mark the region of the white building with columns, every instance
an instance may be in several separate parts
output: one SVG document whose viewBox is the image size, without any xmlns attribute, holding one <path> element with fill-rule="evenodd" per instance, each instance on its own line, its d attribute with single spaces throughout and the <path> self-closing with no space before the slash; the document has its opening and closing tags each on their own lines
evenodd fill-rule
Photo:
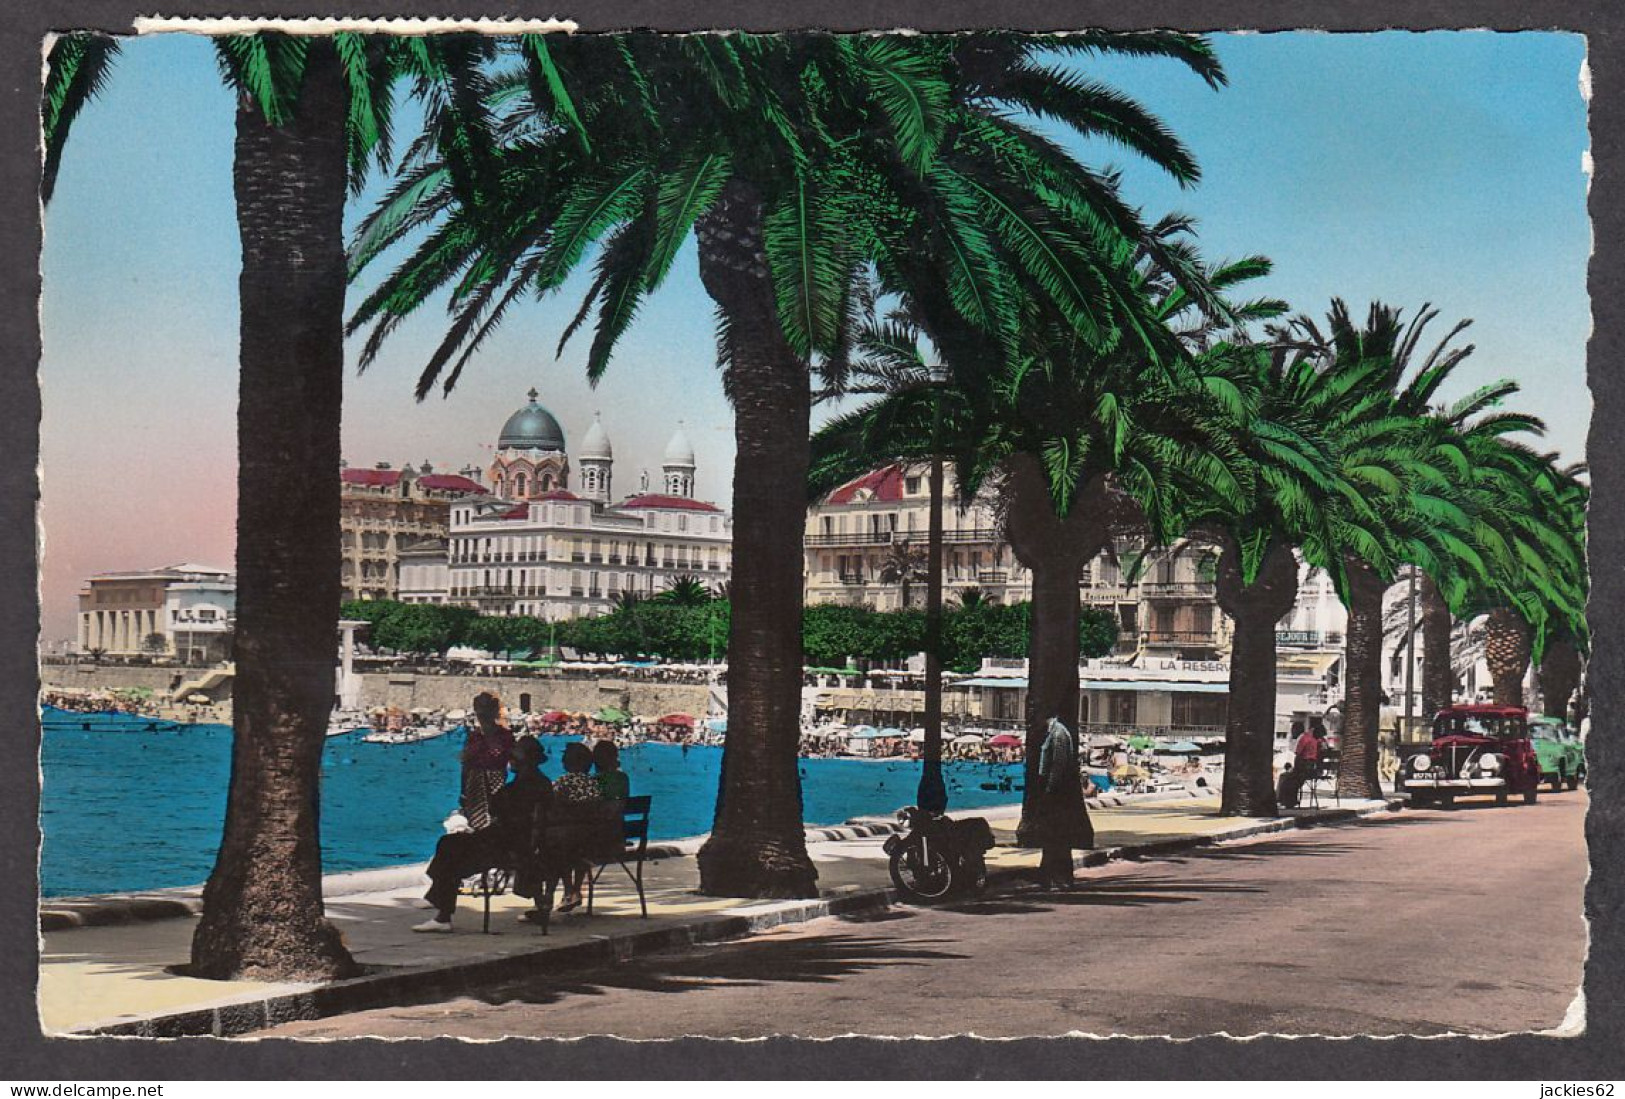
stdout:
<svg viewBox="0 0 1625 1099">
<path fill-rule="evenodd" d="M 415 546 L 403 559 L 402 596 L 418 602 L 445 602 L 473 607 L 486 614 L 528 615 L 554 620 L 609 612 L 619 594 L 657 595 L 679 576 L 692 575 L 715 590 L 727 582 L 731 573 L 731 519 L 718 505 L 695 498 L 695 451 L 679 425 L 663 454 L 661 492 L 650 492 L 646 474 L 637 493 L 614 502 L 614 448 L 600 417 L 595 418 L 572 457 L 561 426 L 530 390 L 528 403 L 510 416 L 502 428 L 489 474 L 492 496 L 469 496 L 452 502 L 448 542 L 442 556 L 430 545 Z M 432 587 L 444 575 L 444 599 L 436 599 Z"/>
<path fill-rule="evenodd" d="M 210 662 L 226 658 L 235 613 L 235 577 L 231 571 L 190 562 L 151 570 L 97 574 L 88 579 L 79 594 L 78 651 L 100 651 L 108 655 L 170 656 L 193 662 Z"/>
</svg>

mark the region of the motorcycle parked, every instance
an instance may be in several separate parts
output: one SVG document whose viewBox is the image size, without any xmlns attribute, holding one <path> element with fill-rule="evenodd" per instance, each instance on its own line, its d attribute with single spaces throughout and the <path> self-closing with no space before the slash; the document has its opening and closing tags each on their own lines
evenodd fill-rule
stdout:
<svg viewBox="0 0 1625 1099">
<path fill-rule="evenodd" d="M 986 880 L 985 852 L 993 846 L 992 830 L 984 818 L 953 819 L 911 806 L 900 811 L 897 818 L 909 831 L 888 837 L 884 844 L 892 880 L 903 898 L 919 901 L 939 900 L 955 892 L 979 892 Z"/>
</svg>

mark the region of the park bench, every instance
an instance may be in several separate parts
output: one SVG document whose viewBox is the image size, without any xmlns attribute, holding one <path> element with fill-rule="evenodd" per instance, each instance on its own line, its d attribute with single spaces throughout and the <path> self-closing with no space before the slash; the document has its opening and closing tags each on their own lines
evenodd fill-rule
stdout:
<svg viewBox="0 0 1625 1099">
<path fill-rule="evenodd" d="M 490 868 L 466 879 L 461 884 L 458 891 L 460 896 L 477 897 L 483 901 L 482 932 L 490 934 L 491 897 L 504 894 L 511 888 L 514 874 L 513 870 L 506 868 Z"/>
<path fill-rule="evenodd" d="M 622 813 L 622 831 L 623 841 L 618 851 L 603 852 L 590 860 L 593 865 L 587 877 L 588 894 L 587 913 L 592 914 L 596 883 L 610 864 L 617 864 L 625 872 L 637 890 L 642 918 L 647 919 L 647 908 L 643 877 L 643 871 L 648 842 L 651 796 L 643 795 L 624 798 Z"/>
<path fill-rule="evenodd" d="M 619 865 L 627 874 L 638 893 L 642 918 L 647 919 L 647 908 L 643 880 L 643 872 L 648 842 L 651 795 L 624 798 L 621 809 L 620 843 L 613 849 L 599 852 L 586 858 L 589 863 L 587 913 L 592 914 L 597 880 L 610 865 Z M 491 898 L 511 890 L 514 874 L 510 868 L 496 868 L 465 879 L 459 891 L 461 895 L 480 898 L 483 903 L 482 931 L 489 934 Z M 557 873 L 549 872 L 542 885 L 540 904 L 542 934 L 548 934 L 554 894 L 559 881 Z"/>
</svg>

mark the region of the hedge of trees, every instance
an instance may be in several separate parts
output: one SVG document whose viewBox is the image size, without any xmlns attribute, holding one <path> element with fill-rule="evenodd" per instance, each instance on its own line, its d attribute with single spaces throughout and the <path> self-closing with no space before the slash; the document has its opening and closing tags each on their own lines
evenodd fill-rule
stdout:
<svg viewBox="0 0 1625 1099">
<path fill-rule="evenodd" d="M 461 644 L 494 652 L 538 652 L 555 645 L 589 655 L 689 662 L 725 658 L 731 608 L 727 598 L 713 598 L 697 605 L 658 598 L 626 602 L 609 614 L 550 623 L 534 617 L 481 615 L 469 608 L 376 600 L 345 603 L 341 614 L 370 624 L 368 640 L 373 647 L 402 653 L 441 654 Z M 925 617 L 919 610 L 878 611 L 866 606 L 819 605 L 805 608 L 802 641 L 809 666 L 847 666 L 849 659 L 864 665 L 894 663 L 923 650 Z M 984 656 L 1026 658 L 1031 630 L 1031 605 L 978 602 L 947 610 L 944 622 L 944 667 L 961 672 L 975 671 Z M 1080 649 L 1087 658 L 1109 654 L 1116 642 L 1117 623 L 1111 614 L 1086 607 L 1080 621 Z"/>
</svg>

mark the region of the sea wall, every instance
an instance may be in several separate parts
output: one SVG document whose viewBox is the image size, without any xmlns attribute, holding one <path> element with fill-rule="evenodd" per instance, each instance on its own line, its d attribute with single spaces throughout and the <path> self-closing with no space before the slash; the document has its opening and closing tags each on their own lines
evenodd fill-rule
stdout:
<svg viewBox="0 0 1625 1099">
<path fill-rule="evenodd" d="M 708 696 L 706 685 L 584 676 L 423 675 L 410 673 L 362 672 L 360 702 L 363 707 L 395 705 L 408 710 L 419 707 L 435 709 L 468 708 L 474 696 L 481 691 L 495 691 L 510 709 L 528 708 L 532 713 L 553 710 L 588 712 L 611 706 L 635 715 L 653 717 L 675 712 L 704 715 Z M 524 696 L 529 695 L 529 707 L 524 707 Z"/>
<path fill-rule="evenodd" d="M 174 667 L 130 665 L 62 664 L 48 663 L 41 666 L 41 680 L 46 688 L 58 687 L 108 690 L 122 688 L 144 687 L 166 696 L 176 675 L 181 673 L 186 680 L 200 675 L 203 669 Z"/>
<path fill-rule="evenodd" d="M 638 716 L 653 717 L 676 712 L 702 715 L 707 712 L 708 688 L 702 683 L 656 681 L 582 675 L 549 674 L 518 676 L 421 674 L 383 671 L 359 673 L 361 707 L 395 705 L 407 710 L 419 707 L 446 710 L 468 708 L 477 692 L 494 690 L 512 710 L 590 712 L 613 706 Z M 144 686 L 167 699 L 174 676 L 180 671 L 190 683 L 203 674 L 205 669 L 145 666 L 46 663 L 41 669 L 44 686 L 105 690 Z M 224 699 L 230 696 L 229 678 L 216 689 Z"/>
</svg>

